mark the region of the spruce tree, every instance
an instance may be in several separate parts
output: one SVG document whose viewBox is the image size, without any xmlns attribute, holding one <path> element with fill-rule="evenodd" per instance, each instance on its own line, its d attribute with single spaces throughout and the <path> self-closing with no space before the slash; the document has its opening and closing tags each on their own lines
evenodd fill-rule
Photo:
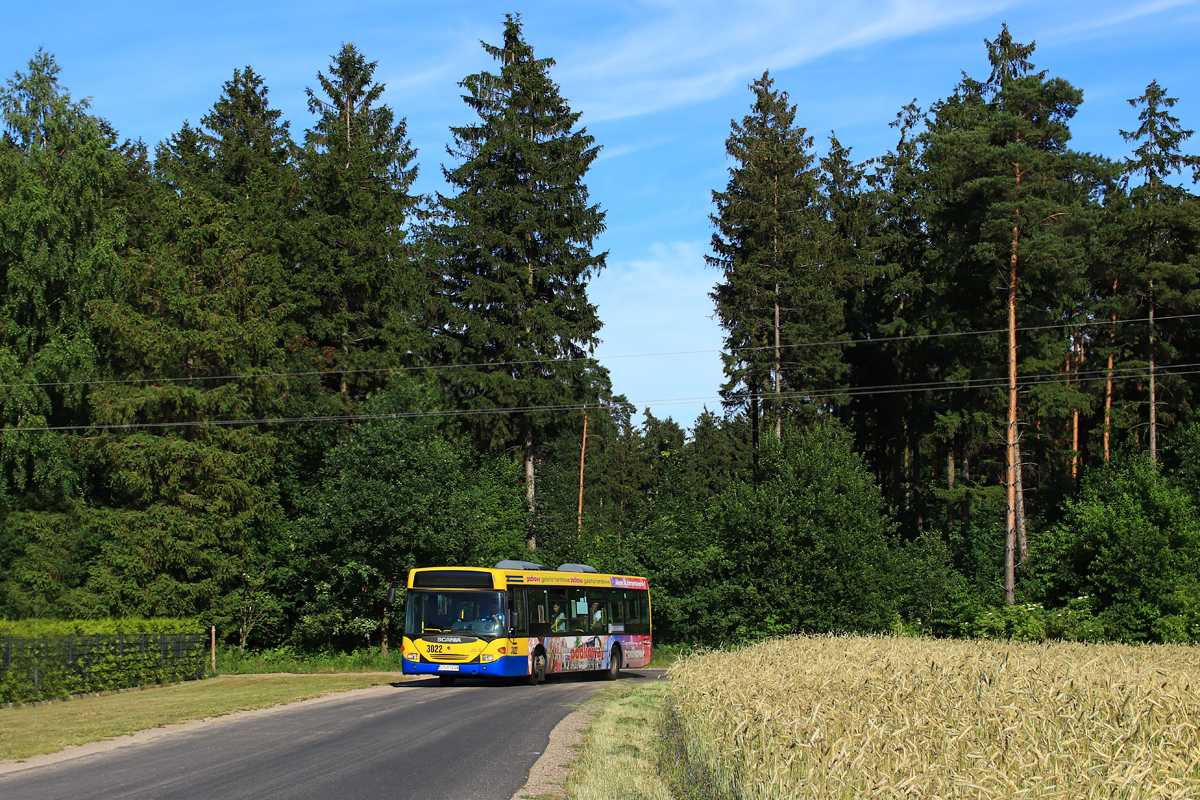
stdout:
<svg viewBox="0 0 1200 800">
<path fill-rule="evenodd" d="M 588 279 L 604 267 L 606 254 L 592 252 L 593 241 L 604 229 L 604 213 L 589 200 L 584 177 L 599 150 L 549 76 L 553 59 L 539 59 L 523 37 L 520 18 L 506 16 L 503 44 L 482 46 L 501 65 L 498 73 L 482 72 L 463 79 L 464 101 L 478 116 L 478 122 L 451 128 L 454 144 L 449 151 L 460 163 L 444 170 L 447 181 L 458 193 L 440 199 L 444 219 L 435 232 L 443 257 L 443 306 L 436 337 L 445 360 L 463 366 L 442 372 L 448 390 L 462 409 L 480 412 L 468 422 L 482 444 L 492 448 L 517 447 L 524 457 L 527 504 L 532 511 L 536 502 L 535 467 L 540 445 L 562 421 L 561 412 L 537 410 L 547 406 L 595 402 L 607 392 L 607 372 L 585 360 L 596 344 L 601 323 L 586 293 Z M 528 546 L 536 547 L 536 536 L 531 533 Z"/>
<path fill-rule="evenodd" d="M 724 273 L 711 294 L 725 337 L 723 400 L 727 408 L 747 408 L 757 437 L 760 415 L 770 417 L 776 438 L 781 436 L 784 417 L 806 408 L 810 412 L 827 401 L 810 398 L 812 392 L 827 392 L 845 374 L 840 345 L 798 346 L 814 342 L 828 342 L 840 335 L 843 319 L 839 283 L 826 254 L 827 226 L 821 205 L 811 137 L 795 123 L 795 106 L 789 105 L 787 92 L 777 91 L 768 72 L 749 86 L 756 96 L 750 112 L 740 123 L 733 120 L 725 151 L 734 162 L 725 192 L 712 192 L 716 211 L 710 218 L 716 228 L 707 262 Z"/>
<path fill-rule="evenodd" d="M 52 55 L 39 49 L 24 72 L 17 72 L 0 90 L 0 385 L 0 609 L 0 614 L 20 617 L 40 608 L 43 615 L 77 613 L 70 594 L 83 580 L 94 545 L 94 532 L 88 524 L 90 440 L 73 432 L 36 430 L 43 427 L 88 425 L 93 417 L 88 382 L 101 377 L 102 350 L 90 305 L 111 295 L 135 234 L 134 223 L 140 216 L 147 170 L 144 147 L 120 142 L 109 124 L 91 113 L 88 101 L 76 101 L 59 81 L 60 69 Z"/>
<path fill-rule="evenodd" d="M 941 307 L 930 299 L 933 287 L 928 284 L 928 236 L 925 222 L 926 178 L 921 158 L 921 142 L 917 129 L 924 117 L 914 101 L 901 108 L 891 126 L 900 131 L 896 147 L 875 161 L 875 170 L 866 177 L 868 188 L 861 201 L 869 218 L 861 245 L 873 257 L 868 284 L 863 291 L 849 291 L 846 302 L 847 331 L 852 339 L 919 336 L 938 323 L 929 317 Z M 878 394 L 874 387 L 922 383 L 933 379 L 928 339 L 859 344 L 846 350 L 851 388 L 865 391 L 853 392 L 842 418 L 854 422 L 860 445 L 873 461 L 873 466 L 892 504 L 906 516 L 922 518 L 919 464 L 924 442 L 931 431 L 929 398 L 908 393 Z"/>
<path fill-rule="evenodd" d="M 1168 181 L 1187 168 L 1200 168 L 1200 158 L 1182 153 L 1181 147 L 1194 132 L 1183 128 L 1170 111 L 1177 101 L 1153 80 L 1141 97 L 1129 100 L 1130 105 L 1139 109 L 1139 127 L 1134 132 L 1120 131 L 1125 140 L 1137 143 L 1133 156 L 1125 162 L 1125 178 L 1140 182 L 1129 191 L 1129 203 L 1122 228 L 1123 271 L 1137 299 L 1134 309 L 1148 318 L 1144 348 L 1148 379 L 1148 440 L 1150 461 L 1156 463 L 1158 454 L 1159 358 L 1175 355 L 1171 335 L 1164 336 L 1155 324 L 1155 312 L 1162 308 L 1179 315 L 1195 308 L 1200 298 L 1200 204 L 1194 194 Z M 1168 324 L 1164 332 L 1179 334 L 1180 323 Z M 1176 393 L 1184 388 L 1176 383 Z"/>
<path fill-rule="evenodd" d="M 124 379 L 92 390 L 96 423 L 107 425 L 176 424 L 180 427 L 104 432 L 95 438 L 104 541 L 86 588 L 90 603 L 113 614 L 202 614 L 244 644 L 262 620 L 258 610 L 274 607 L 271 550 L 277 544 L 281 514 L 272 477 L 276 437 L 257 426 L 221 426 L 208 423 L 279 416 L 289 384 L 277 375 L 288 368 L 286 316 L 277 299 L 285 285 L 291 254 L 287 231 L 293 227 L 296 198 L 292 143 L 258 76 L 248 69 L 235 72 L 200 129 L 186 124 L 158 148 L 155 166 L 158 187 L 154 227 L 139 250 L 125 261 L 120 291 L 109 301 L 92 303 L 93 317 L 104 338 L 107 371 Z"/>
<path fill-rule="evenodd" d="M 327 75 L 318 72 L 319 89 L 308 89 L 309 110 L 319 118 L 306 135 L 300 165 L 305 199 L 301 209 L 302 238 L 290 301 L 296 323 L 302 327 L 307 339 L 302 357 L 330 374 L 329 388 L 338 391 L 346 403 L 380 385 L 378 378 L 353 374 L 353 370 L 394 366 L 416 347 L 416 305 L 428 298 L 428 287 L 409 241 L 409 231 L 420 199 L 409 191 L 417 172 L 404 118 L 397 122 L 392 108 L 380 103 L 385 87 L 372 79 L 378 62 L 369 61 L 353 44 L 344 45 L 334 58 Z"/>
<path fill-rule="evenodd" d="M 29 62 L 27 73 L 17 72 L 0 93 L 0 313 L 0 426 L 14 428 L 87 423 L 89 411 L 84 381 L 96 378 L 99 358 L 89 304 L 110 292 L 128 241 L 128 228 L 120 201 L 144 168 L 144 152 L 121 146 L 108 123 L 90 114 L 88 101 L 74 101 L 59 81 L 60 70 L 53 56 L 41 50 Z M 32 432 L 22 435 L 5 435 L 0 450 L 0 491 L 18 506 L 52 504 L 78 494 L 80 476 L 74 463 L 78 453 L 61 433 Z"/>
</svg>

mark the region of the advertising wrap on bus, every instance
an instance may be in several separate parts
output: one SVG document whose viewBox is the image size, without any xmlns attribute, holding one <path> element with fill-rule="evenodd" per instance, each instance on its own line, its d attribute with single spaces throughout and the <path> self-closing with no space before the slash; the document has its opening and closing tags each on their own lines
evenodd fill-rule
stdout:
<svg viewBox="0 0 1200 800">
<path fill-rule="evenodd" d="M 588 637 L 553 637 L 542 639 L 532 638 L 528 667 L 533 668 L 533 653 L 540 642 L 543 646 L 548 658 L 547 673 L 609 670 L 614 644 L 620 645 L 622 665 L 629 668 L 642 668 L 648 665 L 650 658 L 650 636 L 630 635 L 602 636 Z"/>
<path fill-rule="evenodd" d="M 647 579 L 643 578 L 633 578 L 617 576 L 610 577 L 611 586 L 618 588 L 647 589 L 648 585 Z"/>
</svg>

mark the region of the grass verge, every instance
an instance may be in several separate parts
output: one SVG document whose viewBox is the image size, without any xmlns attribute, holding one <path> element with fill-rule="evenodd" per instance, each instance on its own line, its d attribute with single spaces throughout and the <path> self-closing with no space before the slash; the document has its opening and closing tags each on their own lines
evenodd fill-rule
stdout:
<svg viewBox="0 0 1200 800">
<path fill-rule="evenodd" d="M 393 648 L 385 659 L 377 648 L 366 648 L 347 653 L 303 652 L 287 646 L 271 649 L 243 651 L 235 647 L 219 646 L 217 650 L 217 675 L 278 673 L 317 674 L 375 671 L 401 671 L 403 660 L 399 647 Z M 651 668 L 665 669 L 694 650 L 691 645 L 673 644 L 663 645 L 655 644 Z"/>
<path fill-rule="evenodd" d="M 605 691 L 589 702 L 603 705 L 591 722 L 579 755 L 571 764 L 571 773 L 566 782 L 567 797 L 571 800 L 673 800 L 673 796 L 660 772 L 661 721 L 668 685 L 665 680 L 628 686 L 619 686 Z"/>
<path fill-rule="evenodd" d="M 256 651 L 244 651 L 231 647 L 217 647 L 217 675 L 281 673 L 308 674 L 321 674 L 380 671 L 385 672 L 400 672 L 403 659 L 399 648 L 393 649 L 385 659 L 377 649 L 362 649 L 347 653 L 305 653 L 286 647 Z"/>
<path fill-rule="evenodd" d="M 99 741 L 166 725 L 218 716 L 237 711 L 257 709 L 312 698 L 333 692 L 363 688 L 404 679 L 398 673 L 378 674 L 247 676 L 227 676 L 147 689 L 139 692 L 87 698 L 40 707 L 0 709 L 0 760 L 23 759 L 34 755 L 57 752 L 65 747 Z"/>
<path fill-rule="evenodd" d="M 653 648 L 653 657 L 650 669 L 669 669 L 676 661 L 696 650 L 695 646 L 684 644 L 672 644 L 662 645 L 656 643 Z"/>
</svg>

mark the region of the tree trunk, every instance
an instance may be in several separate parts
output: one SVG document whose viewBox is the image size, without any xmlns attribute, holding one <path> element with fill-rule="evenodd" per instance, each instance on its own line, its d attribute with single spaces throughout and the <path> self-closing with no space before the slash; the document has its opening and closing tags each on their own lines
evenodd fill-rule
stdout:
<svg viewBox="0 0 1200 800">
<path fill-rule="evenodd" d="M 775 360 L 774 381 L 775 403 L 775 433 L 777 441 L 781 441 L 782 435 L 782 411 L 781 388 L 781 342 L 780 321 L 779 284 L 775 283 L 774 323 L 774 350 Z"/>
<path fill-rule="evenodd" d="M 1114 355 L 1116 344 L 1116 327 L 1117 315 L 1114 310 L 1112 317 L 1113 326 L 1110 332 L 1110 351 L 1108 355 L 1106 387 L 1104 427 L 1104 457 L 1106 462 L 1110 461 L 1111 412 L 1112 402 Z M 1113 295 L 1114 301 L 1117 293 L 1119 279 L 1114 279 Z"/>
<path fill-rule="evenodd" d="M 524 435 L 524 459 L 526 486 L 525 488 L 527 507 L 531 517 L 530 522 L 530 529 L 527 546 L 530 551 L 536 550 L 536 535 L 534 527 L 533 514 L 535 507 L 535 465 L 534 458 L 535 454 L 533 422 L 527 411 Z"/>
<path fill-rule="evenodd" d="M 1076 406 L 1073 410 L 1072 437 L 1072 450 L 1073 450 L 1071 471 L 1073 485 L 1078 481 L 1079 454 L 1079 433 L 1080 411 Z M 1075 362 L 1075 386 L 1079 386 L 1080 381 L 1079 377 L 1081 369 L 1081 364 L 1085 358 L 1083 333 L 1081 332 L 1079 336 L 1077 356 Z"/>
<path fill-rule="evenodd" d="M 586 409 L 583 414 L 583 427 L 581 447 L 580 467 L 579 476 L 578 511 L 577 524 L 577 538 L 581 537 L 582 527 L 582 516 L 584 484 L 584 471 L 587 436 L 587 428 L 588 418 Z"/>
<path fill-rule="evenodd" d="M 954 506 L 953 491 L 955 487 L 956 469 L 954 451 L 954 442 L 951 438 L 947 452 L 947 487 L 950 495 L 946 507 L 946 516 L 948 531 L 954 531 Z"/>
<path fill-rule="evenodd" d="M 1149 444 L 1151 465 L 1156 464 L 1157 456 L 1157 443 L 1156 384 L 1155 361 L 1154 300 L 1154 282 L 1152 278 L 1149 283 L 1150 288 L 1149 319 L 1149 340 L 1148 344 L 1149 366 Z"/>
<path fill-rule="evenodd" d="M 759 461 L 759 401 L 757 388 L 752 392 L 751 399 L 750 411 L 752 434 L 752 463 L 755 474 L 755 480 L 757 483 L 757 469 Z"/>
<path fill-rule="evenodd" d="M 1027 537 L 1023 486 L 1023 462 L 1018 441 L 1016 476 L 1016 515 L 1017 537 L 1017 564 L 1023 564 L 1027 555 Z"/>
<path fill-rule="evenodd" d="M 969 439 L 964 442 L 962 457 L 962 483 L 964 487 L 964 494 L 961 507 L 960 519 L 964 530 L 968 530 L 970 525 L 971 510 L 969 489 L 970 485 L 970 448 Z"/>
<path fill-rule="evenodd" d="M 344 399 L 348 395 L 347 370 L 349 369 L 348 344 L 346 340 L 348 337 L 348 332 L 344 332 L 342 345 L 343 355 L 343 368 L 340 379 L 340 393 Z"/>
<path fill-rule="evenodd" d="M 389 651 L 388 635 L 389 629 L 387 615 L 387 608 L 385 605 L 383 612 L 381 627 L 381 657 L 387 659 Z"/>
<path fill-rule="evenodd" d="M 919 445 L 912 449 L 912 486 L 913 508 L 916 514 L 916 522 L 918 531 L 923 533 L 925 530 L 924 484 L 921 479 L 922 465 L 922 454 Z"/>
<path fill-rule="evenodd" d="M 1019 463 L 1017 415 L 1017 397 L 1016 300 L 1019 226 L 1013 226 L 1008 293 L 1008 346 L 1007 350 L 1008 382 L 1008 410 L 1006 424 L 1006 473 L 1005 477 L 1006 495 L 1004 562 L 1004 602 L 1011 604 L 1015 602 L 1015 554 L 1017 542 L 1018 516 L 1017 487 Z"/>
</svg>

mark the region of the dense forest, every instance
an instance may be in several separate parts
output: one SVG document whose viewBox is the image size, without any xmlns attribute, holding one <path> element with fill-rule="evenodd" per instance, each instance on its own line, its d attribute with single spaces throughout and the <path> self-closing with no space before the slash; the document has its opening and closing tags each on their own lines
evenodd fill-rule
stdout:
<svg viewBox="0 0 1200 800">
<path fill-rule="evenodd" d="M 0 92 L 0 617 L 197 617 L 232 645 L 343 649 L 387 643 L 387 584 L 416 565 L 570 561 L 652 578 L 659 638 L 717 645 L 785 632 L 842 630 L 1142 641 L 1200 641 L 1200 425 L 1193 405 L 1200 346 L 1200 201 L 1190 189 L 1200 170 L 1166 88 L 1153 81 L 1130 104 L 1125 160 L 1072 150 L 1070 125 L 1083 91 L 1035 67 L 1033 46 L 1016 43 L 1005 26 L 986 46 L 991 74 L 963 80 L 929 108 L 899 109 L 894 150 L 859 162 L 834 135 L 820 150 L 769 73 L 752 83 L 749 113 L 730 127 L 728 184 L 713 188 L 712 299 L 726 338 L 723 409 L 685 425 L 633 409 L 592 356 L 601 326 L 587 283 L 603 267 L 604 210 L 590 201 L 585 178 L 600 149 L 523 35 L 519 18 L 508 17 L 501 44 L 483 46 L 497 66 L 460 82 L 473 123 L 452 129 L 444 196 L 413 193 L 419 159 L 366 54 L 345 44 L 307 90 L 313 127 L 297 134 L 271 105 L 263 75 L 236 68 L 205 116 L 151 148 L 121 135 L 62 85 L 53 55 L 40 51 Z"/>
</svg>

